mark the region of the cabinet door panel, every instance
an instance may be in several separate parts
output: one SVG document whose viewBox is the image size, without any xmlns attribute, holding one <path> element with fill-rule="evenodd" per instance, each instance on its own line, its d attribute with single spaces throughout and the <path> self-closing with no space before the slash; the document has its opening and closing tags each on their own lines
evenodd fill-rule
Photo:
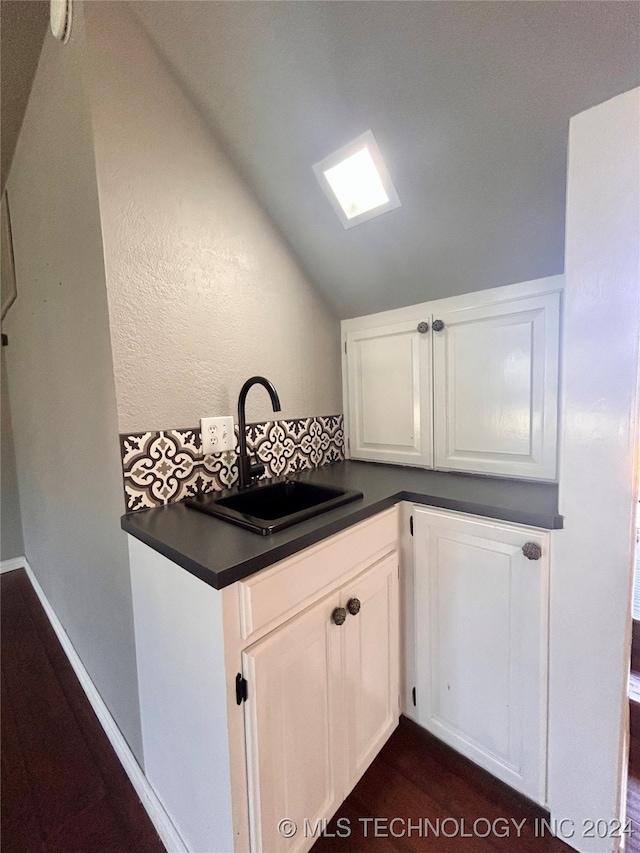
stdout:
<svg viewBox="0 0 640 853">
<path fill-rule="evenodd" d="M 397 324 L 382 328 L 351 332 L 347 336 L 347 371 L 349 394 L 349 430 L 350 454 L 352 458 L 432 466 L 431 383 L 430 333 L 418 334 L 415 322 Z"/>
<path fill-rule="evenodd" d="M 397 725 L 399 716 L 398 567 L 398 555 L 394 552 L 344 588 L 342 598 L 345 607 L 351 599 L 357 599 L 361 606 L 357 615 L 348 614 L 344 634 L 345 664 L 345 695 L 349 705 L 348 724 L 348 768 L 347 793 L 354 787 Z"/>
<path fill-rule="evenodd" d="M 481 541 L 466 540 L 458 534 L 453 540 L 444 533 L 437 540 L 437 558 L 431 574 L 431 624 L 432 662 L 437 668 L 431 683 L 431 708 L 433 719 L 494 754 L 506 764 L 517 763 L 509 712 L 520 697 L 514 696 L 520 654 L 519 637 L 513 636 L 510 616 L 511 596 L 510 582 L 511 554 L 497 542 L 488 550 Z"/>
<path fill-rule="evenodd" d="M 547 622 L 547 586 L 548 554 L 533 562 L 522 554 L 522 545 L 532 541 L 548 550 L 546 535 L 528 529 L 462 519 L 415 508 L 415 523 L 418 720 L 424 727 L 508 783 L 539 802 L 545 801 Z"/>
<path fill-rule="evenodd" d="M 557 400 L 559 295 L 555 293 L 441 315 L 444 330 L 434 333 L 435 451 L 435 467 L 508 475 L 554 479 L 556 472 Z"/>
<path fill-rule="evenodd" d="M 330 818 L 342 800 L 344 774 L 342 749 L 343 729 L 336 732 L 336 727 L 343 726 L 341 688 L 341 628 L 332 623 L 330 614 L 340 599 L 335 594 L 313 606 L 243 652 L 243 667 L 249 683 L 249 695 L 245 706 L 251 822 L 251 850 L 273 853 L 300 853 L 309 849 L 314 839 L 304 837 L 303 826 L 306 817 L 314 827 L 318 819 Z M 291 839 L 285 839 L 278 833 L 278 823 L 285 818 L 293 819 L 301 830 Z"/>
</svg>

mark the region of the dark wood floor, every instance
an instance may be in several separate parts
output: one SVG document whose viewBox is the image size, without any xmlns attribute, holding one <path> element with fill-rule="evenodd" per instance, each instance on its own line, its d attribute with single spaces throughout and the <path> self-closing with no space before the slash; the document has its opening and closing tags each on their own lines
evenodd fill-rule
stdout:
<svg viewBox="0 0 640 853">
<path fill-rule="evenodd" d="M 394 853 L 413 851 L 450 851 L 454 853 L 514 853 L 569 853 L 570 847 L 547 834 L 543 837 L 541 821 L 548 816 L 545 812 L 452 750 L 405 718 L 341 809 L 329 828 L 337 837 L 320 839 L 313 847 L 313 853 L 376 851 Z M 374 823 L 362 818 L 382 818 L 376 838 Z M 346 831 L 347 825 L 351 830 L 350 837 L 338 837 L 339 830 Z M 420 819 L 426 819 L 432 823 L 418 828 Z M 513 819 L 522 829 L 519 837 Z M 347 819 L 348 823 L 339 824 L 339 817 Z M 392 818 L 401 818 L 392 825 Z M 409 832 L 409 818 L 413 826 Z"/>
<path fill-rule="evenodd" d="M 164 848 L 93 711 L 23 570 L 17 570 L 1 575 L 1 725 L 2 745 L 1 768 L 2 795 L 1 810 L 1 850 L 5 853 L 148 853 L 164 853 Z"/>
<path fill-rule="evenodd" d="M 18 570 L 1 576 L 2 686 L 2 853 L 163 853 L 164 849 L 87 700 L 23 570 Z M 567 853 L 571 849 L 551 836 L 539 837 L 540 822 L 545 813 L 405 719 L 327 829 L 337 836 L 318 839 L 313 853 L 374 851 L 401 853 L 431 851 L 461 853 Z M 640 818 L 640 740 L 632 739 L 629 787 L 629 814 Z M 636 837 L 627 842 L 627 853 L 640 853 L 640 822 Z M 486 838 L 478 837 L 487 832 L 490 823 L 496 829 Z M 440 836 L 435 838 L 432 827 L 440 826 Z M 522 827 L 520 837 L 512 820 Z M 380 819 L 376 826 L 370 818 Z"/>
</svg>

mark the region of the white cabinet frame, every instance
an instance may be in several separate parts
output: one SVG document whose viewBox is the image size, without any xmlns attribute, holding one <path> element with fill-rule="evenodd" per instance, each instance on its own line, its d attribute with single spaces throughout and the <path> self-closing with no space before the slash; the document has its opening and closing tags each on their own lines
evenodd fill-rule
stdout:
<svg viewBox="0 0 640 853">
<path fill-rule="evenodd" d="M 431 733 L 522 793 L 544 806 L 547 800 L 548 652 L 550 531 L 416 506 L 413 510 L 415 562 L 413 615 L 416 641 L 415 676 L 417 703 L 414 718 Z M 527 542 L 540 546 L 540 559 L 528 560 L 521 548 Z"/>
<path fill-rule="evenodd" d="M 362 460 L 400 462 L 404 464 L 431 468 L 433 464 L 431 332 L 419 333 L 416 323 L 409 321 L 372 329 L 358 330 L 346 333 L 348 387 L 352 390 L 349 423 L 346 431 L 351 456 Z"/>
<path fill-rule="evenodd" d="M 285 653 L 288 633 L 326 607 L 325 626 L 334 629 L 332 655 L 326 682 L 333 683 L 328 703 L 335 706 L 331 724 L 341 730 L 348 745 L 330 775 L 326 807 L 329 812 L 343 800 L 398 723 L 399 707 L 398 511 L 394 506 L 221 590 L 214 589 L 133 536 L 128 537 L 130 558 L 145 774 L 186 848 L 194 853 L 261 850 L 257 788 L 249 777 L 256 772 L 256 732 L 249 712 L 258 688 L 265 689 L 252 674 L 252 651 Z M 345 606 L 353 596 L 362 598 L 362 610 L 339 628 L 328 620 L 335 605 Z M 314 841 L 299 834 L 289 843 L 279 838 L 287 851 L 307 849 Z M 357 720 L 354 714 L 364 706 L 366 692 L 374 681 L 380 691 L 377 698 Z M 247 701 L 237 704 L 237 675 L 248 677 Z M 346 716 L 345 683 L 349 686 L 351 717 Z M 388 657 L 386 670 L 377 664 L 384 652 Z M 330 790 L 335 777 L 336 799 Z"/>
<path fill-rule="evenodd" d="M 302 829 L 306 820 L 311 827 L 328 822 L 368 768 L 397 725 L 399 716 L 398 579 L 398 551 L 393 551 L 340 588 L 267 634 L 242 652 L 242 669 L 252 687 L 244 708 L 247 737 L 247 763 L 251 824 L 251 851 L 277 853 L 307 853 L 316 839 L 303 831 L 290 838 L 283 837 L 276 828 L 283 818 L 292 819 Z M 334 624 L 332 614 L 336 607 L 347 608 L 349 601 L 355 598 L 361 603 L 360 613 L 347 615 L 344 624 Z"/>
<path fill-rule="evenodd" d="M 557 398 L 560 302 L 565 276 L 560 275 L 447 298 L 342 321 L 342 353 L 343 399 L 347 458 L 387 462 L 405 465 L 534 479 L 556 479 Z M 538 410 L 534 412 L 529 447 L 524 453 L 520 447 L 516 452 L 468 452 L 453 445 L 447 423 L 443 426 L 443 401 L 447 397 L 442 371 L 436 366 L 442 362 L 442 338 L 447 339 L 447 332 L 432 332 L 433 319 L 481 316 L 503 315 L 507 318 L 521 310 L 531 311 L 530 320 L 534 327 L 532 334 L 533 393 Z M 400 416 L 405 420 L 398 432 L 404 437 L 403 446 L 384 441 L 384 428 L 374 441 L 366 441 L 367 430 L 363 428 L 362 380 L 356 349 L 360 342 L 370 339 L 381 339 L 386 335 L 414 335 L 417 348 L 412 365 L 415 394 L 413 444 L 408 439 L 406 410 Z M 384 387 L 374 394 L 370 411 L 384 413 Z M 429 331 L 421 334 L 416 330 L 419 323 L 428 323 Z M 390 406 L 386 416 L 392 420 L 395 414 Z"/>
<path fill-rule="evenodd" d="M 557 419 L 560 294 L 550 293 L 501 303 L 438 314 L 445 327 L 433 335 L 434 403 L 434 443 L 436 468 L 535 479 L 555 479 L 557 463 Z"/>
</svg>

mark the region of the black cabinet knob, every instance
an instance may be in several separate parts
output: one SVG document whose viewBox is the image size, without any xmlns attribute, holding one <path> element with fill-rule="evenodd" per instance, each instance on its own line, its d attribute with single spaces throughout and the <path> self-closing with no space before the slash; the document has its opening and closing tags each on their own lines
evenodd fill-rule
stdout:
<svg viewBox="0 0 640 853">
<path fill-rule="evenodd" d="M 427 333 L 429 328 L 428 323 L 423 321 L 419 323 L 417 327 L 417 331 L 422 334 Z"/>
<path fill-rule="evenodd" d="M 351 615 L 357 615 L 361 608 L 361 601 L 357 598 L 353 598 L 348 601 L 347 605 L 347 609 Z"/>
<path fill-rule="evenodd" d="M 344 624 L 347 616 L 347 612 L 345 608 L 341 607 L 334 608 L 332 615 L 332 620 L 335 624 L 339 626 Z"/>
<path fill-rule="evenodd" d="M 444 328 L 444 322 L 441 320 L 437 319 L 433 321 L 432 327 L 433 331 L 439 332 L 440 331 Z"/>
<path fill-rule="evenodd" d="M 539 560 L 542 554 L 542 551 L 539 545 L 535 543 L 530 542 L 525 544 L 522 548 L 522 552 L 527 559 L 532 560 Z"/>
</svg>

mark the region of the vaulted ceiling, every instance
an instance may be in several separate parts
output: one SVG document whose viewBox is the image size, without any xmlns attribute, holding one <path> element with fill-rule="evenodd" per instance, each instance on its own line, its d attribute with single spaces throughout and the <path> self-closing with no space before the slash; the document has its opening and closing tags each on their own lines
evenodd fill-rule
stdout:
<svg viewBox="0 0 640 853">
<path fill-rule="evenodd" d="M 138 0 L 132 7 L 159 50 L 297 256 L 303 269 L 341 318 L 557 273 L 563 271 L 566 156 L 570 116 L 640 84 L 640 5 L 636 2 L 363 2 L 174 2 Z M 370 128 L 374 132 L 403 206 L 397 210 L 345 231 L 315 180 L 311 165 Z"/>
</svg>

